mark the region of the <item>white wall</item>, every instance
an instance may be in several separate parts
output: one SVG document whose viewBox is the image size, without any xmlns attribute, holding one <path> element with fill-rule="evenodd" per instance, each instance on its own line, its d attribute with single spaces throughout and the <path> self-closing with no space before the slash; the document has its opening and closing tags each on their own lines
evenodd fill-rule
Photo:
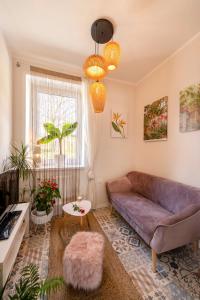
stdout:
<svg viewBox="0 0 200 300">
<path fill-rule="evenodd" d="M 135 132 L 134 132 L 136 143 L 134 156 L 136 169 L 145 172 L 169 178 L 185 183 L 200 187 L 200 131 L 184 133 L 179 133 L 179 91 L 191 84 L 196 83 L 200 83 L 200 33 L 179 51 L 154 71 L 139 84 L 136 88 Z M 143 141 L 143 120 L 144 106 L 164 96 L 168 96 L 168 141 L 146 142 Z"/>
<path fill-rule="evenodd" d="M 1 169 L 2 160 L 9 154 L 9 150 L 12 136 L 12 65 L 8 49 L 5 41 L 3 36 L 0 31 L 0 167 Z"/>
<path fill-rule="evenodd" d="M 95 173 L 97 193 L 97 206 L 99 207 L 107 205 L 107 198 L 105 190 L 105 182 L 106 180 L 120 176 L 133 169 L 134 151 L 133 126 L 134 96 L 134 87 L 125 83 L 111 80 L 106 80 L 107 90 L 107 97 L 105 111 L 101 114 L 96 115 L 97 150 L 95 164 Z M 69 65 L 61 65 L 57 62 L 54 63 L 43 60 L 44 59 L 30 58 L 22 59 L 19 57 L 13 61 L 14 85 L 14 103 L 13 109 L 14 113 L 13 140 L 18 143 L 25 140 L 25 76 L 29 71 L 31 63 L 33 65 L 71 74 L 78 75 L 82 75 L 82 70 Z M 110 131 L 111 111 L 112 109 L 127 110 L 129 115 L 128 138 L 124 140 L 115 138 L 111 138 Z M 19 61 L 21 65 L 20 67 L 16 67 L 16 62 Z"/>
</svg>

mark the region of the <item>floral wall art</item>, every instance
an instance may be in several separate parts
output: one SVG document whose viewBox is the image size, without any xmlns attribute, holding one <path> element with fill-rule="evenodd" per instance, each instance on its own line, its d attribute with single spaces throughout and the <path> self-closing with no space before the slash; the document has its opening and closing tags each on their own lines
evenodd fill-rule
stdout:
<svg viewBox="0 0 200 300">
<path fill-rule="evenodd" d="M 194 84 L 187 87 L 181 91 L 180 92 L 179 97 L 180 95 L 180 119 L 179 124 L 180 132 L 188 132 L 198 130 L 200 130 L 200 83 L 198 84 Z"/>
<path fill-rule="evenodd" d="M 123 113 L 118 111 L 114 111 L 112 112 L 111 129 L 111 136 L 114 138 L 126 138 L 127 136 L 127 113 Z"/>
<path fill-rule="evenodd" d="M 145 106 L 144 111 L 144 140 L 147 141 L 166 140 L 167 138 L 167 133 L 168 113 L 168 97 L 164 97 L 154 102 L 153 103 Z"/>
</svg>

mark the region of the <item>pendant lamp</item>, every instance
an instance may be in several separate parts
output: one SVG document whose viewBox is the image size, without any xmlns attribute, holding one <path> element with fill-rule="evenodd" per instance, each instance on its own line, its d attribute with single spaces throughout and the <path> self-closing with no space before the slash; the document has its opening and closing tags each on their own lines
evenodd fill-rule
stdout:
<svg viewBox="0 0 200 300">
<path fill-rule="evenodd" d="M 99 113 L 103 112 L 105 104 L 106 93 L 106 89 L 105 85 L 101 82 L 99 80 L 103 79 L 107 74 L 109 70 L 114 70 L 118 66 L 120 57 L 120 47 L 118 43 L 111 41 L 114 31 L 113 24 L 109 20 L 105 19 L 98 19 L 92 24 L 91 29 L 91 35 L 95 43 L 95 54 L 89 56 L 83 65 L 83 69 L 86 77 L 96 81 L 90 84 L 89 90 L 92 101 L 93 106 L 95 113 Z M 104 56 L 99 55 L 99 44 L 106 44 L 104 51 Z"/>
<path fill-rule="evenodd" d="M 101 56 L 96 54 L 88 57 L 85 62 L 83 67 L 86 77 L 87 77 L 94 80 L 99 80 L 103 78 L 104 78 L 107 73 L 107 67 L 105 59 Z"/>
<path fill-rule="evenodd" d="M 94 110 L 95 113 L 99 113 L 103 112 L 105 104 L 106 92 L 106 88 L 104 84 L 102 82 L 96 81 L 91 84 L 89 90 L 92 101 L 93 106 Z"/>
<path fill-rule="evenodd" d="M 107 67 L 109 71 L 112 71 L 116 69 L 119 63 L 120 57 L 120 47 L 118 43 L 113 41 L 111 41 L 107 43 L 104 48 L 104 57 L 107 64 Z"/>
</svg>

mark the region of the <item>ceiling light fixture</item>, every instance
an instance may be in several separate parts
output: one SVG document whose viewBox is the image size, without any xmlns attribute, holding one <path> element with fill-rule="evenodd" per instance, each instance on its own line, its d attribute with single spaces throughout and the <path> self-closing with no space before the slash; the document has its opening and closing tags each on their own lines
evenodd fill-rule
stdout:
<svg viewBox="0 0 200 300">
<path fill-rule="evenodd" d="M 104 57 L 107 64 L 107 67 L 109 71 L 112 71 L 116 69 L 119 63 L 120 57 L 120 47 L 118 43 L 113 41 L 111 41 L 107 43 L 104 48 Z"/>
<path fill-rule="evenodd" d="M 113 25 L 109 20 L 105 19 L 98 19 L 92 24 L 91 31 L 91 35 L 95 43 L 95 53 L 87 58 L 83 66 L 83 70 L 87 78 L 97 81 L 90 84 L 90 93 L 92 100 L 94 111 L 97 113 L 103 112 L 105 103 L 106 89 L 104 83 L 98 81 L 102 79 L 107 75 L 108 71 L 115 70 L 119 63 L 120 55 L 120 47 L 118 43 L 111 40 L 114 32 Z M 99 44 L 105 44 L 104 52 L 103 56 L 99 55 Z"/>
<path fill-rule="evenodd" d="M 106 92 L 106 88 L 104 84 L 102 82 L 96 81 L 91 84 L 89 89 L 92 100 L 92 102 L 94 110 L 95 113 L 99 113 L 103 112 L 105 104 Z"/>
<path fill-rule="evenodd" d="M 86 77 L 87 77 L 94 80 L 99 80 L 103 78 L 104 78 L 107 73 L 107 67 L 105 59 L 101 56 L 96 54 L 94 55 L 92 55 L 87 58 L 83 66 Z"/>
</svg>

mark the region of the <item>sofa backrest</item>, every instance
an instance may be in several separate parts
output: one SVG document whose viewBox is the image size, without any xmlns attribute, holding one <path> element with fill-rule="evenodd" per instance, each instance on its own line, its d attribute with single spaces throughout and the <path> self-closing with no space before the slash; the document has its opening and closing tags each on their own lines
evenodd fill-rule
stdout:
<svg viewBox="0 0 200 300">
<path fill-rule="evenodd" d="M 167 179 L 147 174 L 139 172 L 134 171 L 127 174 L 127 176 L 130 181 L 132 185 L 133 191 L 138 193 L 162 206 L 164 208 L 173 213 L 176 213 L 181 211 L 189 205 L 192 204 L 200 204 L 200 189 L 196 188 L 183 184 Z"/>
</svg>

